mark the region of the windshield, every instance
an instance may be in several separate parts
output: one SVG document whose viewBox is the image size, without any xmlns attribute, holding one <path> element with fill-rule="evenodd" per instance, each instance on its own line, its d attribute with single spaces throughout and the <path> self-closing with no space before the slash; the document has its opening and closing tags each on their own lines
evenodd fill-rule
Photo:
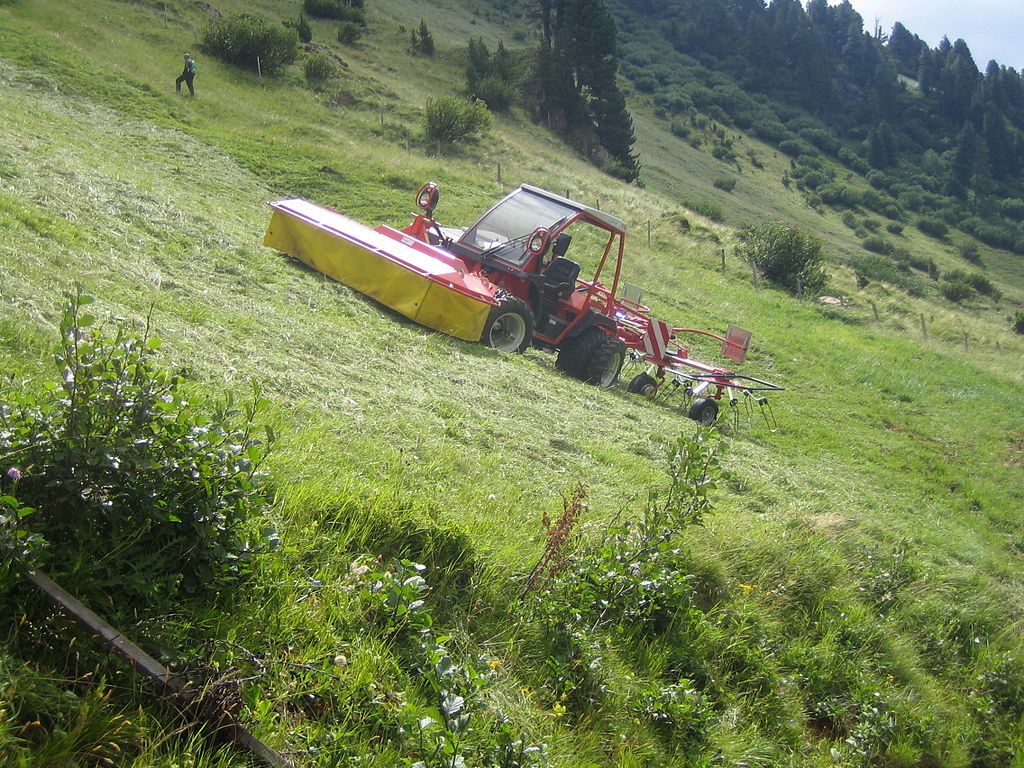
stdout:
<svg viewBox="0 0 1024 768">
<path fill-rule="evenodd" d="M 519 190 L 516 194 L 505 200 L 487 213 L 459 239 L 459 243 L 479 251 L 491 251 L 491 254 L 513 264 L 522 265 L 528 256 L 525 250 L 525 238 L 539 226 L 551 227 L 578 211 L 558 202 L 535 195 L 525 190 Z M 502 248 L 506 243 L 509 248 Z"/>
</svg>

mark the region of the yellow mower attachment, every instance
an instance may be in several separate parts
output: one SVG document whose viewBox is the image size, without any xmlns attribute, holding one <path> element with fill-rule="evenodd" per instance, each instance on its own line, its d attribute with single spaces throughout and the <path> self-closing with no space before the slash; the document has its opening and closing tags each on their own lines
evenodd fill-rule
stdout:
<svg viewBox="0 0 1024 768">
<path fill-rule="evenodd" d="M 495 287 L 477 274 L 467 273 L 450 254 L 392 228 L 384 226 L 373 229 L 335 212 L 300 199 L 288 199 L 269 203 L 274 210 L 263 244 L 294 257 L 326 275 L 370 297 L 425 326 L 465 340 L 479 342 L 493 305 Z"/>
</svg>

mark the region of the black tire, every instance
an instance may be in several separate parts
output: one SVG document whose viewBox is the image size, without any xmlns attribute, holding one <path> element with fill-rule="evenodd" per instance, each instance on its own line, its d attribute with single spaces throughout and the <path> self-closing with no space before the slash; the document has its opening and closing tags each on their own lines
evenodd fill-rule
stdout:
<svg viewBox="0 0 1024 768">
<path fill-rule="evenodd" d="M 654 377 L 647 373 L 643 372 L 634 377 L 630 382 L 628 386 L 628 391 L 635 394 L 646 395 L 651 395 L 657 390 L 658 382 Z"/>
<path fill-rule="evenodd" d="M 569 375 L 586 383 L 594 384 L 603 388 L 611 387 L 618 379 L 625 356 L 626 348 L 622 341 L 605 333 L 598 327 L 592 326 L 567 343 L 560 349 L 556 362 L 556 367 Z"/>
<path fill-rule="evenodd" d="M 481 337 L 481 343 L 500 351 L 512 353 L 521 353 L 531 345 L 535 327 L 535 319 L 531 308 L 522 300 L 508 294 L 499 295 L 499 304 L 493 307 Z"/>
<path fill-rule="evenodd" d="M 718 413 L 718 406 L 715 400 L 707 398 L 700 398 L 693 403 L 690 408 L 688 414 L 689 418 L 699 422 L 705 426 L 711 426 L 716 420 Z"/>
</svg>

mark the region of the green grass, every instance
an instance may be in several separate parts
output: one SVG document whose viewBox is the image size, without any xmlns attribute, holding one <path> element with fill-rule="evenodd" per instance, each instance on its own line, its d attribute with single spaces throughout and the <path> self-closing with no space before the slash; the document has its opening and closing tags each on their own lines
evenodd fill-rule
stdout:
<svg viewBox="0 0 1024 768">
<path fill-rule="evenodd" d="M 734 256 L 734 227 L 770 213 L 818 230 L 836 256 L 856 252 L 857 240 L 836 214 L 815 214 L 778 183 L 789 160 L 743 138 L 734 193 L 715 189 L 712 180 L 735 171 L 671 135 L 638 102 L 635 113 L 648 189 L 621 186 L 566 152 L 556 139 L 514 112 L 478 143 L 437 151 L 419 141 L 419 112 L 427 99 L 462 87 L 455 49 L 471 34 L 495 42 L 505 31 L 500 13 L 450 6 L 426 19 L 440 47 L 435 61 L 412 57 L 403 50 L 423 11 L 399 1 L 370 3 L 370 24 L 357 46 L 337 47 L 333 24 L 313 20 L 314 41 L 333 46 L 349 67 L 320 92 L 304 86 L 300 63 L 279 79 L 257 79 L 201 55 L 195 102 L 172 93 L 181 50 L 191 49 L 205 16 L 192 4 L 92 1 L 0 4 L 0 274 L 0 367 L 19 376 L 46 375 L 62 294 L 78 283 L 98 299 L 99 314 L 139 320 L 151 314 L 167 365 L 187 375 L 198 397 L 262 382 L 282 444 L 269 464 L 283 551 L 260 559 L 256 578 L 235 594 L 182 606 L 182 616 L 132 626 L 141 643 L 251 681 L 244 688 L 245 711 L 259 735 L 303 765 L 360 764 L 388 766 L 415 759 L 397 732 L 430 704 L 415 669 L 417 654 L 369 611 L 369 592 L 351 578 L 351 564 L 368 554 L 426 562 L 430 610 L 462 657 L 489 669 L 484 701 L 504 711 L 561 766 L 862 764 L 929 765 L 1007 764 L 1023 747 L 1012 695 L 1020 637 L 1024 436 L 1020 422 L 1024 344 L 1005 321 L 1023 297 L 1018 258 L 982 248 L 982 261 L 1007 299 L 960 309 L 933 296 L 914 300 L 878 282 L 859 290 L 849 268 L 831 267 L 833 291 L 848 301 L 826 309 L 751 283 L 750 269 Z M 407 221 L 419 182 L 439 181 L 443 222 L 464 225 L 501 194 L 497 165 L 505 185 L 526 181 L 569 193 L 625 219 L 632 227 L 625 278 L 644 287 L 656 314 L 683 325 L 721 332 L 730 321 L 755 331 L 747 372 L 787 386 L 772 401 L 779 428 L 771 431 L 758 416 L 721 422 L 731 477 L 714 496 L 716 513 L 678 538 L 694 583 L 694 613 L 662 637 L 636 630 L 588 636 L 584 656 L 598 670 L 608 691 L 586 709 L 562 711 L 546 677 L 549 648 L 518 600 L 525 579 L 544 547 L 541 514 L 559 515 L 563 496 L 579 481 L 590 491 L 584 531 L 589 539 L 616 517 L 631 517 L 664 479 L 663 446 L 693 429 L 677 403 L 644 403 L 621 388 L 601 392 L 560 376 L 546 352 L 510 357 L 425 330 L 261 246 L 269 198 L 301 194 L 372 225 Z M 243 764 L 234 752 L 198 753 L 169 717 L 133 694 L 129 675 L 78 639 L 82 662 L 67 659 L 62 641 L 34 621 L 4 622 L 8 656 L 21 672 L 0 668 L 0 709 L 9 712 L 32 676 L 84 697 L 68 711 L 82 713 L 94 743 L 119 742 L 127 765 L 224 765 Z M 712 703 L 707 735 L 695 752 L 676 749 L 637 710 L 647 687 L 693 679 Z M 907 226 L 896 240 L 947 269 L 957 265 L 956 252 Z M 118 680 L 106 715 L 93 724 L 97 694 L 77 679 L 98 666 Z M 27 720 L 6 714 L 0 744 L 27 765 L 44 747 L 5 747 Z M 295 17 L 292 6 L 268 1 L 218 5 L 224 13 L 250 8 L 279 20 Z M 681 208 L 685 199 L 709 200 L 726 212 L 723 226 Z M 895 737 L 869 708 L 876 692 L 897 715 Z M 7 596 L 11 618 L 39 611 L 20 590 Z M 130 709 L 138 729 L 117 732 L 118 717 Z M 714 359 L 714 345 L 694 343 L 696 356 Z M 744 160 L 748 147 L 758 153 L 763 171 Z M 974 713 L 995 708 L 989 727 Z"/>
</svg>

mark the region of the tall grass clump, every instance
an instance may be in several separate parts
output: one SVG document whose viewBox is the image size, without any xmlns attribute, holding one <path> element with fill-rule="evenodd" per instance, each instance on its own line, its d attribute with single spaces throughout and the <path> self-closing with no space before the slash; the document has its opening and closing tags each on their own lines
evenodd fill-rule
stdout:
<svg viewBox="0 0 1024 768">
<path fill-rule="evenodd" d="M 296 60 L 298 53 L 299 33 L 294 29 L 271 23 L 262 17 L 254 14 L 236 14 L 211 21 L 202 35 L 202 46 L 205 51 L 227 63 L 255 70 L 258 66 L 263 73 L 271 73 L 279 71 Z"/>
<path fill-rule="evenodd" d="M 173 597 L 231 584 L 247 573 L 251 551 L 249 523 L 269 504 L 259 468 L 274 438 L 272 431 L 258 429 L 254 421 L 265 404 L 255 387 L 251 400 L 238 406 L 229 398 L 204 414 L 185 398 L 182 379 L 156 366 L 157 337 L 119 325 L 107 333 L 86 310 L 91 300 L 79 293 L 68 299 L 60 326 L 61 339 L 55 354 L 57 382 L 38 385 L 10 382 L 0 394 L 0 459 L 9 488 L 0 488 L 7 506 L 15 508 L 26 530 L 45 546 L 38 557 L 60 577 L 73 579 L 80 593 L 100 592 L 134 605 L 160 605 Z"/>
</svg>

